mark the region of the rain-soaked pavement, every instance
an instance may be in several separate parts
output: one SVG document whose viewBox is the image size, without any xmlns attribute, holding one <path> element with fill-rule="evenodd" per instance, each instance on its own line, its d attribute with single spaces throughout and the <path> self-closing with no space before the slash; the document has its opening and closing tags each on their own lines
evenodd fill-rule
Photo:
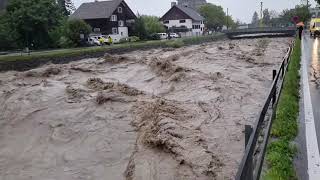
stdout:
<svg viewBox="0 0 320 180">
<path fill-rule="evenodd" d="M 313 38 L 308 35 L 310 34 L 305 34 L 302 40 L 302 57 L 301 62 L 302 66 L 301 71 L 301 84 L 302 88 L 300 108 L 300 127 L 299 134 L 297 139 L 297 143 L 299 147 L 299 155 L 295 162 L 297 172 L 299 179 L 304 180 L 320 180 L 320 159 L 319 155 L 320 133 L 320 64 L 320 38 Z"/>
</svg>

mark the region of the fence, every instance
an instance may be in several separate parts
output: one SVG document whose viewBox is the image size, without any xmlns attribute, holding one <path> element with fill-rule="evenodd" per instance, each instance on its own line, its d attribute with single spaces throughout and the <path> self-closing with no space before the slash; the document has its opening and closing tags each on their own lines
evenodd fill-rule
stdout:
<svg viewBox="0 0 320 180">
<path fill-rule="evenodd" d="M 275 119 L 277 106 L 279 98 L 283 85 L 283 81 L 287 71 L 290 60 L 291 55 L 293 48 L 294 42 L 292 42 L 286 54 L 278 71 L 273 70 L 273 82 L 271 87 L 269 91 L 268 97 L 266 98 L 265 103 L 259 116 L 253 128 L 247 124 L 245 127 L 245 151 L 236 176 L 235 180 L 259 180 L 261 173 L 265 155 L 273 120 Z"/>
<path fill-rule="evenodd" d="M 223 31 L 228 37 L 228 38 L 232 39 L 247 38 L 254 37 L 252 38 L 261 37 L 283 37 L 294 36 L 296 33 L 296 28 L 294 27 L 286 27 L 282 28 L 276 27 L 264 27 L 260 28 L 253 28 L 243 29 L 227 30 Z"/>
</svg>

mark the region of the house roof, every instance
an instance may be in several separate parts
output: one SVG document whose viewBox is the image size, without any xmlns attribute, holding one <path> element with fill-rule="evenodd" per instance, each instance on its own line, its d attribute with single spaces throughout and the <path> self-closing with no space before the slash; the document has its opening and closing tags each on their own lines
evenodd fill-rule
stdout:
<svg viewBox="0 0 320 180">
<path fill-rule="evenodd" d="M 196 21 L 203 21 L 204 19 L 197 11 L 189 7 L 180 5 L 176 5 L 174 6 L 164 15 L 159 19 L 161 20 L 165 19 L 166 15 L 168 17 L 171 11 L 174 11 L 172 10 L 176 9 L 180 10 L 183 14 Z"/>
<path fill-rule="evenodd" d="M 180 5 L 176 5 L 176 7 L 182 11 L 192 19 L 197 21 L 201 21 L 205 19 L 195 10 L 189 7 Z"/>
<path fill-rule="evenodd" d="M 71 18 L 84 19 L 92 19 L 109 18 L 116 9 L 120 4 L 123 0 L 109 0 L 107 1 L 100 1 L 85 3 L 81 4 L 81 6 L 70 16 Z"/>
</svg>

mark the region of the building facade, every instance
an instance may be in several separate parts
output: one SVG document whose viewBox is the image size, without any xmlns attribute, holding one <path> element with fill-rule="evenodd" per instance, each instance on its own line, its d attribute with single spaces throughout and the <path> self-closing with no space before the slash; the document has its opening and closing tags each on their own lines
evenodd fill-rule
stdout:
<svg viewBox="0 0 320 180">
<path fill-rule="evenodd" d="M 177 5 L 173 3 L 171 9 L 164 15 L 160 18 L 160 20 L 166 28 L 168 32 L 174 32 L 179 34 L 183 37 L 190 36 L 198 36 L 203 35 L 204 29 L 204 19 L 198 12 L 193 9 L 189 7 L 178 5 Z"/>
<path fill-rule="evenodd" d="M 178 5 L 185 6 L 187 6 L 193 9 L 197 9 L 195 10 L 199 9 L 199 7 L 206 4 L 208 2 L 205 0 L 176 0 L 178 1 Z"/>
<path fill-rule="evenodd" d="M 72 19 L 82 19 L 92 27 L 92 31 L 96 34 L 111 35 L 116 35 L 120 38 L 124 38 L 129 36 L 131 29 L 136 18 L 136 15 L 132 11 L 124 0 L 111 0 L 109 1 L 99 1 L 84 3 L 69 17 Z"/>
</svg>

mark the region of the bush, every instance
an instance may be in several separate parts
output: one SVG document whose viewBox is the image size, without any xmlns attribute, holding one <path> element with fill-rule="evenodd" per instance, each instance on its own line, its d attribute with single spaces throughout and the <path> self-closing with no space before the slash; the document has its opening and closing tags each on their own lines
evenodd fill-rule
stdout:
<svg viewBox="0 0 320 180">
<path fill-rule="evenodd" d="M 119 41 L 119 43 L 124 43 L 129 42 L 129 38 L 121 38 Z"/>
<path fill-rule="evenodd" d="M 136 36 L 133 36 L 129 37 L 129 39 L 130 42 L 135 42 L 140 41 L 140 38 Z"/>
<path fill-rule="evenodd" d="M 71 40 L 64 36 L 60 37 L 60 38 L 58 42 L 58 46 L 62 48 L 74 47 L 75 45 Z"/>
<path fill-rule="evenodd" d="M 153 40 L 160 40 L 161 38 L 159 34 L 153 33 L 155 34 L 151 34 L 148 38 L 148 39 Z"/>
<path fill-rule="evenodd" d="M 170 41 L 166 42 L 166 45 L 169 47 L 175 48 L 179 48 L 183 46 L 184 46 L 184 45 L 183 41 L 179 40 L 172 40 L 174 41 Z"/>
<path fill-rule="evenodd" d="M 77 46 L 81 46 L 82 44 L 82 42 L 80 38 L 80 34 L 84 34 L 84 37 L 86 37 L 91 33 L 91 29 L 90 25 L 89 25 L 82 20 L 74 19 L 75 20 L 70 20 L 66 22 L 64 32 L 65 30 L 64 36 L 69 39 L 73 44 Z"/>
<path fill-rule="evenodd" d="M 13 49 L 18 47 L 18 43 L 17 45 L 16 40 L 17 35 L 12 29 L 9 24 L 7 16 L 0 14 L 0 50 L 6 50 Z"/>
</svg>

